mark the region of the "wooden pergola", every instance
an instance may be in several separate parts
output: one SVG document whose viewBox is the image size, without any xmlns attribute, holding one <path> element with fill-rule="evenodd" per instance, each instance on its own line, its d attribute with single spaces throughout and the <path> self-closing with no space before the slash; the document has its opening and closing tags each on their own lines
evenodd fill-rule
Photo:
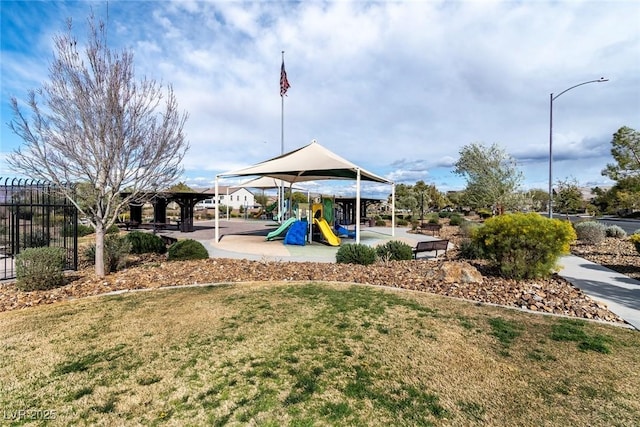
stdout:
<svg viewBox="0 0 640 427">
<path fill-rule="evenodd" d="M 194 232 L 194 208 L 197 203 L 203 200 L 211 198 L 211 194 L 203 193 L 192 191 L 168 191 L 148 193 L 142 193 L 138 200 L 132 200 L 129 204 L 130 217 L 129 222 L 132 224 L 142 224 L 142 209 L 144 204 L 148 202 L 153 206 L 153 221 L 154 229 L 166 226 L 167 222 L 167 217 L 166 213 L 168 204 L 175 201 L 180 207 L 180 218 L 177 225 L 178 229 L 182 232 Z M 122 192 L 121 194 L 125 197 L 131 193 Z"/>
</svg>

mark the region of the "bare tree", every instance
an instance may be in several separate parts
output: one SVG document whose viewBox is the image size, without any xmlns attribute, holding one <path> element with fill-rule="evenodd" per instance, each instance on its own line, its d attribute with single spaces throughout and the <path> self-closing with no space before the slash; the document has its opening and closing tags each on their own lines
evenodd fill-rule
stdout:
<svg viewBox="0 0 640 427">
<path fill-rule="evenodd" d="M 167 187 L 176 181 L 182 172 L 181 162 L 188 147 L 183 130 L 188 114 L 180 112 L 171 85 L 165 91 L 160 83 L 150 79 L 134 80 L 133 54 L 126 50 L 116 54 L 106 45 L 107 35 L 105 24 L 89 16 L 88 43 L 82 53 L 77 48 L 77 39 L 73 36 L 71 19 L 67 24 L 67 31 L 54 37 L 55 49 L 49 72 L 50 81 L 37 90 L 30 92 L 27 103 L 31 115 L 24 115 L 15 96 L 10 100 L 15 117 L 9 125 L 14 132 L 24 140 L 24 146 L 10 154 L 8 160 L 14 169 L 26 175 L 59 184 L 70 183 L 83 183 L 76 197 L 68 192 L 64 193 L 96 229 L 96 255 L 95 272 L 100 277 L 104 277 L 104 237 L 106 229 L 115 223 L 118 214 L 133 199 L 139 199 L 150 193 Z M 122 198 L 119 193 L 126 189 L 128 196 Z"/>
</svg>

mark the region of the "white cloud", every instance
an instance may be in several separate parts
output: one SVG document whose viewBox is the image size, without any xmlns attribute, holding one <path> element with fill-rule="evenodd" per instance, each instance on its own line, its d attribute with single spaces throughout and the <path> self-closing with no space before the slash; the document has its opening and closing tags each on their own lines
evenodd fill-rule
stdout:
<svg viewBox="0 0 640 427">
<path fill-rule="evenodd" d="M 462 146 L 476 142 L 501 145 L 524 166 L 527 185 L 545 188 L 548 171 L 549 94 L 604 75 L 610 82 L 579 87 L 554 102 L 554 159 L 559 168 L 555 175 L 572 174 L 581 182 L 599 182 L 601 169 L 610 161 L 610 136 L 622 125 L 640 128 L 640 30 L 637 24 L 640 8 L 638 2 L 560 1 L 513 2 L 439 1 L 407 2 L 289 2 L 163 1 L 109 2 L 110 45 L 135 49 L 136 72 L 174 86 L 180 106 L 191 114 L 186 129 L 191 148 L 184 162 L 187 179 L 213 181 L 215 174 L 261 161 L 281 153 L 281 102 L 278 84 L 282 49 L 291 87 L 284 101 L 285 150 L 297 148 L 315 139 L 338 154 L 378 174 L 404 182 L 421 179 L 449 189 L 465 185 L 450 172 Z M 65 14 L 71 14 L 76 22 L 84 21 L 89 12 L 87 3 L 42 2 L 36 9 L 26 1 L 3 16 L 2 37 L 2 94 L 21 95 L 44 80 L 51 50 L 50 35 L 63 27 Z M 19 142 L 3 128 L 1 151 L 11 150 Z M 94 2 L 96 16 L 104 16 L 105 4 Z M 8 36 L 16 31 L 25 36 L 20 45 Z"/>
</svg>

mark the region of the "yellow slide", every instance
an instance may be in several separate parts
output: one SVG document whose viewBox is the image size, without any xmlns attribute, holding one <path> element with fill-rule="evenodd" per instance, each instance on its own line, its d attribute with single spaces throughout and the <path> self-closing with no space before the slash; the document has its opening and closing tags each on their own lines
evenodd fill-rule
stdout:
<svg viewBox="0 0 640 427">
<path fill-rule="evenodd" d="M 341 242 L 340 238 L 335 235 L 331 229 L 331 228 L 327 222 L 324 218 L 314 218 L 314 224 L 317 224 L 323 236 L 329 245 L 335 246 L 339 246 Z"/>
</svg>

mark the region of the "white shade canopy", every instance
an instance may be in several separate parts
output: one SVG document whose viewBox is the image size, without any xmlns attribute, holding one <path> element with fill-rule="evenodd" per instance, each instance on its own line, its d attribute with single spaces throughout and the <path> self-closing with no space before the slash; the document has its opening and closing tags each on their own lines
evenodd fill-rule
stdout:
<svg viewBox="0 0 640 427">
<path fill-rule="evenodd" d="M 392 184 L 393 182 L 363 169 L 351 162 L 337 155 L 313 140 L 310 144 L 284 154 L 249 167 L 220 174 L 219 177 L 245 176 L 258 175 L 280 179 L 292 183 L 306 181 L 329 180 L 356 180 L 359 170 L 361 180 Z"/>
<path fill-rule="evenodd" d="M 268 160 L 261 162 L 249 167 L 224 173 L 216 176 L 216 201 L 218 197 L 218 181 L 220 177 L 249 176 L 259 176 L 279 179 L 291 183 L 324 180 L 356 180 L 356 243 L 360 243 L 360 184 L 362 180 L 381 183 L 386 183 L 392 185 L 392 209 L 394 209 L 395 190 L 393 182 L 363 169 L 351 162 L 337 155 L 313 140 L 310 144 Z M 216 210 L 216 217 L 215 240 L 219 241 L 218 220 L 218 210 Z M 394 235 L 394 215 L 392 215 L 392 235 Z"/>
<path fill-rule="evenodd" d="M 306 190 L 302 188 L 287 181 L 267 176 L 262 176 L 243 183 L 233 187 L 249 188 L 268 189 L 286 188 L 290 188 L 300 190 Z"/>
</svg>

